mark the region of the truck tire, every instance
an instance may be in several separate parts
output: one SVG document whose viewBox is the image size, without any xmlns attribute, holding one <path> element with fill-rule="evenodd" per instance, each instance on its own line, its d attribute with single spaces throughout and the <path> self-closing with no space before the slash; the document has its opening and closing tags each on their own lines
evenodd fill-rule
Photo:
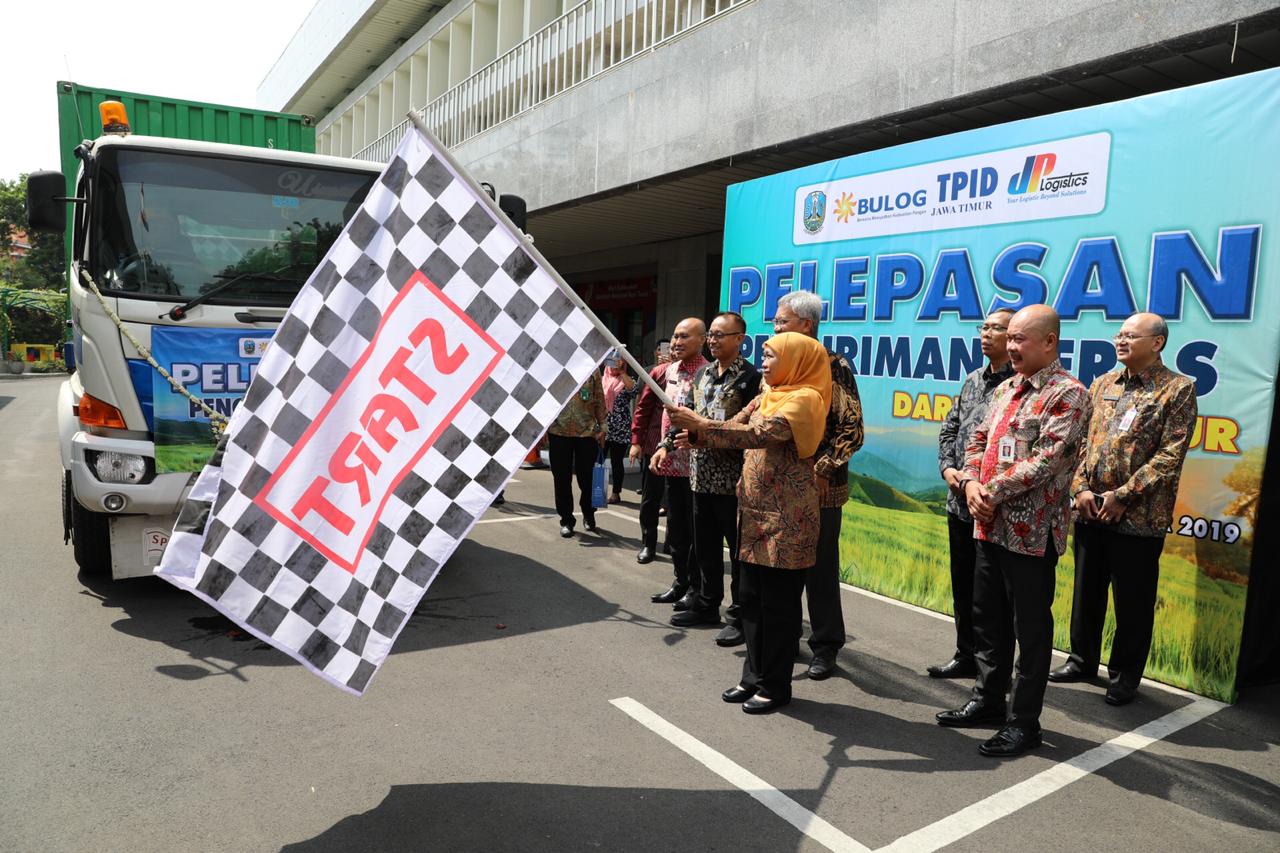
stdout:
<svg viewBox="0 0 1280 853">
<path fill-rule="evenodd" d="M 83 507 L 75 497 L 69 472 L 66 472 L 63 485 L 65 524 L 69 522 L 71 542 L 76 563 L 86 575 L 100 576 L 110 574 L 111 566 L 109 520 L 105 514 L 93 512 Z"/>
</svg>

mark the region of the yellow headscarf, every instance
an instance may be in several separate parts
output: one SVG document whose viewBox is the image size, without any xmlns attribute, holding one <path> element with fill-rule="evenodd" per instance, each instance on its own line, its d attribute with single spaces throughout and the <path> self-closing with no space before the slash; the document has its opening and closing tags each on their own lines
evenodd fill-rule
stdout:
<svg viewBox="0 0 1280 853">
<path fill-rule="evenodd" d="M 763 391 L 759 409 L 764 417 L 782 416 L 788 419 L 800 458 L 810 458 L 816 451 L 825 431 L 826 421 L 830 406 L 832 381 L 829 357 L 825 348 L 817 340 L 796 332 L 785 332 L 772 337 L 764 343 L 775 355 L 771 381 L 762 385 Z"/>
</svg>

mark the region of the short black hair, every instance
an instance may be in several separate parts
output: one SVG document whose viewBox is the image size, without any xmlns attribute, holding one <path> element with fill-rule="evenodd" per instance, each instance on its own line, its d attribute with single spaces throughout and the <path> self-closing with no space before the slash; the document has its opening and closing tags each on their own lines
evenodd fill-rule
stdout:
<svg viewBox="0 0 1280 853">
<path fill-rule="evenodd" d="M 737 312 L 733 311 L 724 311 L 717 314 L 713 319 L 728 318 L 733 319 L 739 326 L 742 333 L 747 332 L 747 325 L 743 316 Z"/>
</svg>

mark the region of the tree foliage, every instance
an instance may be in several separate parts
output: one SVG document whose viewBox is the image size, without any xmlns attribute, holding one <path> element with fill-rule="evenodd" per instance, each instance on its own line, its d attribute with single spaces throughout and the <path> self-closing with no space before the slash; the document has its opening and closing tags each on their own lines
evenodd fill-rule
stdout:
<svg viewBox="0 0 1280 853">
<path fill-rule="evenodd" d="M 65 288 L 64 242 L 61 235 L 45 233 L 29 233 L 26 229 L 25 201 L 27 176 L 23 175 L 15 180 L 0 180 L 0 286 L 28 291 L 51 291 L 42 295 L 32 294 L 34 306 L 13 308 L 0 321 L 8 329 L 10 341 L 29 343 L 54 343 L 64 338 L 65 297 L 54 292 Z M 25 232 L 31 247 L 21 258 L 11 256 L 17 237 Z"/>
<path fill-rule="evenodd" d="M 0 180 L 0 284 L 27 289 L 60 289 L 65 286 L 64 242 L 62 235 L 46 233 L 27 233 L 25 206 L 27 176 L 23 174 L 16 180 Z M 11 258 L 11 254 L 17 235 L 26 232 L 31 248 L 22 258 Z"/>
</svg>

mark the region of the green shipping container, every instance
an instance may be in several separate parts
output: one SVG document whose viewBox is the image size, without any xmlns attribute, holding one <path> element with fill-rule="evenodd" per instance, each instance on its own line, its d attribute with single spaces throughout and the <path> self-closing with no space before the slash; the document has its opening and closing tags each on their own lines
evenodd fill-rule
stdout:
<svg viewBox="0 0 1280 853">
<path fill-rule="evenodd" d="M 94 88 L 59 80 L 57 87 L 61 171 L 66 179 L 68 197 L 74 195 L 74 184 L 79 163 L 73 151 L 84 139 L 95 139 L 101 135 L 101 121 L 98 108 L 103 101 L 114 100 L 124 103 L 132 134 L 253 146 L 307 153 L 315 153 L 316 132 L 313 119 L 308 116 L 255 110 L 133 93 L 114 89 Z M 65 253 L 70 270 L 71 236 L 68 228 Z"/>
</svg>

